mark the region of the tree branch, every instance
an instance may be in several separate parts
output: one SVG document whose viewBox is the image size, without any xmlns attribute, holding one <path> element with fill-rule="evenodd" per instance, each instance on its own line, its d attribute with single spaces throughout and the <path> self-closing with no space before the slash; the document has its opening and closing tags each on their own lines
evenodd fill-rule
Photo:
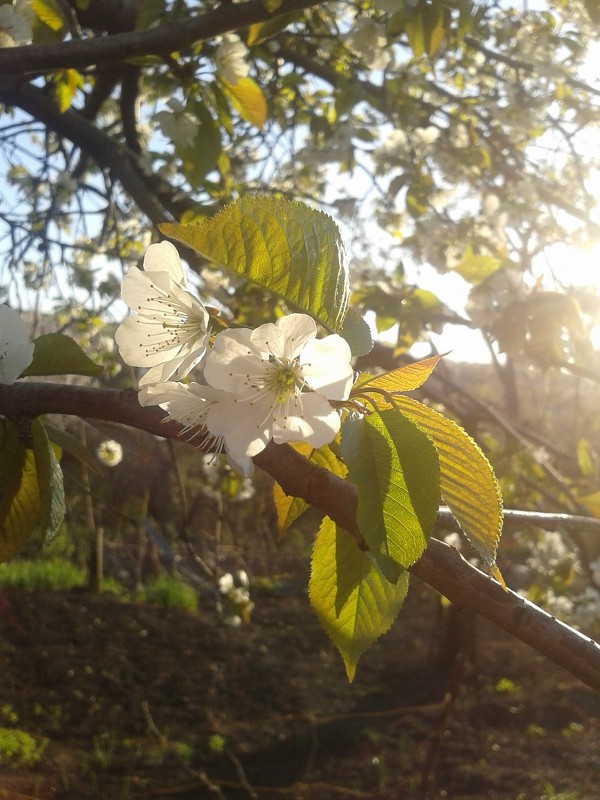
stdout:
<svg viewBox="0 0 600 800">
<path fill-rule="evenodd" d="M 504 591 L 500 585 L 468 563 L 454 548 L 432 538 L 422 558 L 409 570 L 458 605 L 473 610 L 545 655 L 593 688 L 600 691 L 600 645 L 554 618 L 512 591 Z M 46 413 L 56 413 L 117 422 L 168 438 L 178 437 L 182 427 L 174 422 L 162 423 L 164 412 L 156 407 L 140 407 L 135 390 L 123 391 L 48 383 L 22 381 L 10 386 L 0 385 L 0 414 L 10 418 L 34 417 Z M 359 536 L 356 521 L 357 495 L 355 487 L 327 470 L 311 464 L 289 446 L 277 446 L 272 443 L 253 461 L 277 481 L 287 494 L 300 497 L 329 516 L 349 532 Z M 564 515 L 540 515 L 514 511 L 508 513 L 512 521 L 566 526 L 571 518 Z M 600 529 L 600 521 L 575 518 L 574 525 Z M 444 509 L 440 513 L 441 527 L 448 527 L 449 513 Z"/>
<path fill-rule="evenodd" d="M 209 12 L 144 30 L 120 33 L 96 38 L 65 41 L 55 45 L 34 45 L 0 49 L 0 76 L 22 76 L 70 68 L 79 69 L 112 61 L 118 61 L 150 55 L 165 56 L 204 40 L 294 11 L 321 4 L 325 0 L 283 0 L 275 15 L 268 11 L 263 0 L 250 0 L 244 3 L 224 3 Z"/>
</svg>

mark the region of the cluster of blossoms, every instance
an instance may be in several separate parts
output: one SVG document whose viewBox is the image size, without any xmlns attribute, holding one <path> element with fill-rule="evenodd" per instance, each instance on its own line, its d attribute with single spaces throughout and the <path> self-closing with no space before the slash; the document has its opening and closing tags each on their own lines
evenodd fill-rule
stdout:
<svg viewBox="0 0 600 800">
<path fill-rule="evenodd" d="M 202 303 L 188 292 L 184 272 L 177 250 L 168 242 L 149 246 L 142 270 L 132 266 L 123 281 L 122 297 L 135 313 L 121 324 L 115 337 L 124 361 L 132 366 L 149 368 L 140 380 L 139 400 L 142 405 L 158 405 L 168 412 L 167 418 L 183 424 L 185 430 L 201 437 L 200 444 L 211 443 L 214 449 L 226 451 L 232 466 L 247 476 L 252 472 L 252 458 L 260 453 L 272 439 L 276 443 L 304 440 L 317 448 L 332 441 L 340 428 L 340 416 L 335 404 L 348 399 L 353 380 L 350 347 L 337 333 L 317 340 L 317 325 L 309 315 L 295 313 L 254 329 L 232 328 L 218 332 L 212 340 L 209 328 L 210 315 Z M 198 380 L 188 380 L 193 369 Z"/>
</svg>

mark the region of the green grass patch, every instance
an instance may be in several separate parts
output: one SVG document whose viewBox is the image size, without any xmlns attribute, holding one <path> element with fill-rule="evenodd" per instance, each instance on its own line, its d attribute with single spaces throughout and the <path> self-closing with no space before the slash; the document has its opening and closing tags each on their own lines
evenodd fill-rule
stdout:
<svg viewBox="0 0 600 800">
<path fill-rule="evenodd" d="M 0 564 L 0 586 L 6 588 L 12 588 L 29 591 L 42 590 L 60 590 L 84 587 L 87 581 L 86 573 L 67 560 L 58 558 L 33 561 L 27 560 L 16 560 Z"/>
<path fill-rule="evenodd" d="M 143 602 L 147 602 L 167 608 L 175 608 L 184 609 L 190 611 L 197 611 L 198 601 L 197 593 L 191 587 L 180 580 L 171 576 L 161 576 L 147 586 L 137 595 L 136 599 Z"/>
<path fill-rule="evenodd" d="M 47 739 L 37 739 L 24 731 L 10 728 L 0 727 L 0 764 L 12 767 L 31 766 L 35 765 L 40 759 L 48 743 Z"/>
</svg>

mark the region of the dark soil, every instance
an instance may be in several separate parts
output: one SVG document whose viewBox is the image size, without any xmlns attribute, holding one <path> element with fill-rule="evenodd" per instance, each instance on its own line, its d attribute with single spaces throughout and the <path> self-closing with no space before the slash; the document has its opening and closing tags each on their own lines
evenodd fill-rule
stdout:
<svg viewBox="0 0 600 800">
<path fill-rule="evenodd" d="M 292 799 L 389 798 L 488 798 L 492 800 L 597 800 L 600 796 L 600 696 L 531 650 L 480 620 L 462 619 L 453 627 L 440 613 L 434 593 L 416 582 L 393 630 L 362 658 L 354 684 L 348 685 L 340 658 L 316 621 L 305 597 L 273 592 L 254 593 L 256 607 L 250 624 L 234 629 L 226 627 L 208 599 L 197 614 L 123 602 L 109 595 L 97 596 L 78 592 L 39 594 L 4 592 L 0 598 L 0 726 L 18 728 L 49 741 L 37 766 L 0 765 L 0 799 L 55 798 L 118 800 L 228 798 Z"/>
</svg>

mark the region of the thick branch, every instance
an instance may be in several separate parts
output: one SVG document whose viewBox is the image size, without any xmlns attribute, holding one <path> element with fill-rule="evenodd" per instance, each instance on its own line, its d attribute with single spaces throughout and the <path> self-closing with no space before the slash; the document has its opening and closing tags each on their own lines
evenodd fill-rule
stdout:
<svg viewBox="0 0 600 800">
<path fill-rule="evenodd" d="M 432 538 L 422 557 L 410 570 L 456 604 L 473 610 L 545 655 L 593 688 L 600 691 L 600 645 L 547 614 L 512 591 L 505 592 L 495 581 L 469 564 L 454 548 Z M 164 412 L 155 407 L 141 408 L 134 390 L 121 391 L 48 383 L 18 382 L 11 386 L 0 385 L 0 414 L 9 417 L 32 417 L 47 413 L 57 413 L 118 422 L 169 438 L 175 438 L 180 432 L 180 425 L 160 422 Z M 326 470 L 312 465 L 290 447 L 271 444 L 255 459 L 255 463 L 277 480 L 287 494 L 302 498 L 328 515 L 347 530 L 357 533 L 356 519 L 357 497 L 355 487 Z M 564 515 L 531 515 L 526 512 L 508 512 L 513 522 L 567 526 L 569 518 Z M 577 527 L 600 528 L 598 520 L 575 518 Z M 441 511 L 441 527 L 448 527 L 448 512 Z"/>
<path fill-rule="evenodd" d="M 178 52 L 198 42 L 272 18 L 263 0 L 250 0 L 244 3 L 226 3 L 209 12 L 145 30 L 121 33 L 97 38 L 72 40 L 53 45 L 34 45 L 0 49 L 0 76 L 27 75 L 69 68 L 79 69 L 109 62 L 151 55 L 166 56 L 174 52 Z M 323 0 L 285 0 L 277 10 L 277 15 L 307 8 L 323 2 Z"/>
</svg>

